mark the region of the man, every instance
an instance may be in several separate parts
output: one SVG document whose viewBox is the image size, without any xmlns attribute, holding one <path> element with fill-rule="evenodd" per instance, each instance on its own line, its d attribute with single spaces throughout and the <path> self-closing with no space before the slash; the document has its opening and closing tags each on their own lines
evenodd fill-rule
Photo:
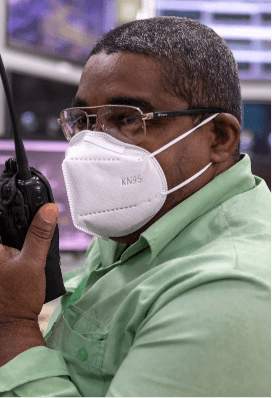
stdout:
<svg viewBox="0 0 272 398">
<path fill-rule="evenodd" d="M 67 292 L 51 320 L 45 340 L 39 330 L 37 319 L 44 300 L 44 264 L 56 221 L 56 205 L 44 205 L 34 219 L 21 252 L 1 246 L 0 317 L 0 343 L 1 351 L 0 390 L 5 396 L 270 396 L 269 243 L 269 191 L 263 180 L 251 174 L 249 156 L 239 154 L 241 107 L 240 85 L 235 61 L 225 42 L 206 26 L 185 18 L 163 17 L 132 22 L 109 32 L 97 43 L 87 62 L 71 109 L 61 113 L 60 122 L 71 145 L 66 154 L 63 170 L 74 223 L 81 229 L 98 236 L 87 251 L 87 260 L 83 269 L 63 274 Z"/>
</svg>

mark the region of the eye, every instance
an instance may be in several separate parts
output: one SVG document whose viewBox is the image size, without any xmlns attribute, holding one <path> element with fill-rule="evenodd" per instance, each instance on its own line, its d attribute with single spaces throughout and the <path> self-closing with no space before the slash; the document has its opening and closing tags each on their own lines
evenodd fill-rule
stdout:
<svg viewBox="0 0 272 398">
<path fill-rule="evenodd" d="M 78 117 L 74 122 L 74 125 L 78 127 L 80 127 L 87 124 L 87 120 L 86 116 L 82 116 Z"/>
<path fill-rule="evenodd" d="M 125 125 L 139 124 L 139 118 L 134 116 L 135 115 L 131 115 L 121 114 L 123 115 L 119 115 L 117 119 L 118 124 L 120 125 L 127 126 Z"/>
<path fill-rule="evenodd" d="M 73 119 L 70 123 L 70 124 L 72 128 L 73 134 L 74 134 L 85 129 L 87 126 L 87 119 L 85 115 L 78 115 L 73 118 Z"/>
</svg>

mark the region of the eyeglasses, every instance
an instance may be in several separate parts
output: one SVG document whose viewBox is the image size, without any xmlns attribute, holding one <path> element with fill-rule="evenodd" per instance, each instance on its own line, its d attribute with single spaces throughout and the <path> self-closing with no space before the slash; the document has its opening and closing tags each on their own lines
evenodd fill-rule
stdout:
<svg viewBox="0 0 272 398">
<path fill-rule="evenodd" d="M 153 112 L 144 114 L 139 108 L 125 105 L 105 105 L 94 107 L 72 108 L 66 109 L 61 112 L 58 122 L 61 125 L 64 135 L 69 142 L 73 136 L 79 132 L 85 130 L 94 130 L 97 128 L 117 139 L 123 142 L 136 145 L 143 141 L 146 134 L 146 120 L 159 119 L 166 117 L 172 117 L 188 115 L 211 113 L 222 113 L 222 111 L 215 108 L 197 109 L 178 111 Z"/>
</svg>

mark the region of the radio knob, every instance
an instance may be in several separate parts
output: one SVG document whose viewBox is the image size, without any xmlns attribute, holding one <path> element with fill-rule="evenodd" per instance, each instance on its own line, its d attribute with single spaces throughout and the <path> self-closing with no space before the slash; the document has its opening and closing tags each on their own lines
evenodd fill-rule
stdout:
<svg viewBox="0 0 272 398">
<path fill-rule="evenodd" d="M 35 203 L 39 205 L 43 203 L 43 197 L 41 196 L 36 196 L 35 199 Z"/>
<path fill-rule="evenodd" d="M 6 160 L 5 164 L 5 168 L 4 172 L 6 173 L 10 173 L 15 174 L 17 171 L 17 167 L 16 160 L 12 158 L 11 158 L 7 160 Z"/>
</svg>

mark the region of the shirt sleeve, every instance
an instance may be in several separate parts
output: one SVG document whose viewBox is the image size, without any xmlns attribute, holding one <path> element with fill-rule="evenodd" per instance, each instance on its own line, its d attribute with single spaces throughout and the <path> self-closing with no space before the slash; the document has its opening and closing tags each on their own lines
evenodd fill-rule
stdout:
<svg viewBox="0 0 272 398">
<path fill-rule="evenodd" d="M 5 397 L 19 396 L 26 397 L 50 396 L 61 397 L 77 397 L 81 396 L 77 388 L 70 380 L 69 373 L 64 360 L 60 352 L 48 348 L 43 346 L 32 348 L 20 354 L 0 368 L 0 396 Z"/>
<path fill-rule="evenodd" d="M 107 396 L 121 397 L 150 396 L 194 396 L 208 396 L 212 397 L 227 396 L 270 396 L 270 301 L 268 288 L 256 282 L 233 280 L 229 279 L 208 283 L 192 289 L 179 296 L 177 286 L 171 289 L 158 299 L 135 336 L 134 344 L 113 379 L 107 392 Z"/>
</svg>

